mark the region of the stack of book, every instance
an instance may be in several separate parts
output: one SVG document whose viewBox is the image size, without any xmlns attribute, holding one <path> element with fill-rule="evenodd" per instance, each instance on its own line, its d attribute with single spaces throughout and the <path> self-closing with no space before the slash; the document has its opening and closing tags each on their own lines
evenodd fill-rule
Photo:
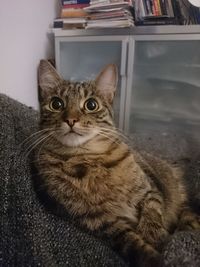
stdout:
<svg viewBox="0 0 200 267">
<path fill-rule="evenodd" d="M 54 20 L 53 28 L 71 29 L 108 28 L 118 28 L 145 25 L 158 25 L 181 24 L 200 24 L 200 8 L 192 5 L 188 0 L 60 0 L 61 4 L 61 12 L 60 17 Z"/>
<path fill-rule="evenodd" d="M 194 6 L 187 0 L 135 0 L 135 25 L 159 25 L 180 24 L 200 24 L 200 9 Z"/>
<path fill-rule="evenodd" d="M 87 7 L 90 5 L 90 0 L 62 0 L 61 3 L 61 11 L 60 18 L 55 19 L 54 22 L 53 27 L 55 28 L 68 29 L 75 29 L 79 28 L 80 29 L 85 28 L 87 22 L 88 12 L 83 9 Z"/>
<path fill-rule="evenodd" d="M 84 10 L 88 12 L 88 19 L 86 27 L 87 29 L 92 28 L 119 28 L 130 27 L 134 26 L 133 15 L 132 17 L 133 8 L 132 1 L 128 0 L 92 0 L 90 1 L 90 5 L 89 7 L 85 7 Z"/>
<path fill-rule="evenodd" d="M 180 12 L 180 8 L 178 0 L 135 0 L 135 13 L 136 25 L 154 25 L 159 24 L 157 25 L 174 24 L 180 24 L 181 15 Z"/>
<path fill-rule="evenodd" d="M 131 0 L 71 0 L 62 0 L 61 14 L 59 18 L 55 19 L 53 27 L 63 29 L 72 29 L 77 28 L 81 29 L 86 28 L 84 29 L 95 28 L 115 28 L 130 27 L 134 25 L 133 16 L 133 5 Z"/>
</svg>

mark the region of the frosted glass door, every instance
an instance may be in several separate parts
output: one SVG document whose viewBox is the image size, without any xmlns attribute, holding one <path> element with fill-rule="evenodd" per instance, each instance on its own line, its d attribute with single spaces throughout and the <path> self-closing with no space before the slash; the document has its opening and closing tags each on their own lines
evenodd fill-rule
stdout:
<svg viewBox="0 0 200 267">
<path fill-rule="evenodd" d="M 135 49 L 133 71 L 133 78 L 131 92 L 130 111 L 126 119 L 130 133 L 139 132 L 144 133 L 150 131 L 154 133 L 159 130 L 164 135 L 167 129 L 181 131 L 188 131 L 192 135 L 199 133 L 200 119 L 200 40 L 175 40 L 173 41 L 135 41 Z"/>
<path fill-rule="evenodd" d="M 56 57 L 56 61 L 57 67 L 62 76 L 66 79 L 79 80 L 90 80 L 95 78 L 105 65 L 112 63 L 116 64 L 118 66 L 119 74 L 119 80 L 118 87 L 114 102 L 115 120 L 118 126 L 123 127 L 123 122 L 121 117 L 121 126 L 120 123 L 120 113 L 122 117 L 123 112 L 124 114 L 123 100 L 120 92 L 126 90 L 122 88 L 125 86 L 124 78 L 125 80 L 125 73 L 121 73 L 122 65 L 122 61 L 126 60 L 126 51 L 122 50 L 127 47 L 123 45 L 122 40 L 116 41 L 110 41 L 92 40 L 87 40 L 81 41 L 81 36 L 78 40 L 62 41 L 62 39 L 59 43 L 59 52 Z M 124 53 L 124 59 L 121 58 Z"/>
</svg>

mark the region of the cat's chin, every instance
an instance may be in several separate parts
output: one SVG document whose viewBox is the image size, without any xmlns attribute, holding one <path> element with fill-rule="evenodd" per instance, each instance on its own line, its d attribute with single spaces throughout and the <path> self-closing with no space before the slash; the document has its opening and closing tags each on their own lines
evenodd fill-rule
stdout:
<svg viewBox="0 0 200 267">
<path fill-rule="evenodd" d="M 62 136 L 58 136 L 56 137 L 58 141 L 62 143 L 64 145 L 70 147 L 76 147 L 80 146 L 90 140 L 94 138 L 94 137 L 98 134 L 94 132 L 89 134 L 82 135 L 72 132 L 71 132 L 67 134 Z"/>
</svg>

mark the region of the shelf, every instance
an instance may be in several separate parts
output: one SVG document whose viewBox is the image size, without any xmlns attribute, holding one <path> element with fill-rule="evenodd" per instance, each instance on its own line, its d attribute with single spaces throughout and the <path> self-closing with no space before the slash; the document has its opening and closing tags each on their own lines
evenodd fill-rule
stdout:
<svg viewBox="0 0 200 267">
<path fill-rule="evenodd" d="M 200 34 L 200 25 L 165 25 L 163 26 L 137 26 L 131 29 L 130 34 L 133 35 L 159 35 L 184 34 Z"/>
<path fill-rule="evenodd" d="M 101 29 L 103 28 L 97 29 L 84 29 L 80 30 L 78 29 L 70 30 L 54 29 L 52 30 L 56 38 L 57 37 L 61 37 L 80 36 L 91 36 L 112 35 L 161 35 L 182 34 L 200 34 L 200 25 L 165 25 L 163 26 L 136 26 L 132 28 L 115 28 Z"/>
<path fill-rule="evenodd" d="M 125 28 L 121 29 L 117 28 L 111 28 L 105 29 L 99 28 L 101 29 L 83 29 L 79 30 L 79 29 L 70 30 L 54 29 L 52 30 L 56 38 L 57 37 L 62 37 L 79 36 L 93 36 L 110 35 L 130 35 L 131 33 L 131 29 L 129 28 Z"/>
</svg>

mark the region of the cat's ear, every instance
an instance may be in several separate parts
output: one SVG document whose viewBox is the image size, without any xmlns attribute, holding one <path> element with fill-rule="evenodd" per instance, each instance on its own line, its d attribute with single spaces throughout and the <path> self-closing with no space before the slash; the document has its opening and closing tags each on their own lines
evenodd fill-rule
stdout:
<svg viewBox="0 0 200 267">
<path fill-rule="evenodd" d="M 61 80 L 61 78 L 54 67 L 53 66 L 49 61 L 45 60 L 41 60 L 38 69 L 38 83 L 40 92 L 39 92 L 41 96 L 43 96 L 48 93 L 49 93 L 49 91 L 57 86 Z"/>
<path fill-rule="evenodd" d="M 96 81 L 97 91 L 101 94 L 111 103 L 113 102 L 113 98 L 116 90 L 118 79 L 118 73 L 117 66 L 114 64 L 109 64 L 103 69 L 97 77 L 95 81 Z"/>
</svg>

